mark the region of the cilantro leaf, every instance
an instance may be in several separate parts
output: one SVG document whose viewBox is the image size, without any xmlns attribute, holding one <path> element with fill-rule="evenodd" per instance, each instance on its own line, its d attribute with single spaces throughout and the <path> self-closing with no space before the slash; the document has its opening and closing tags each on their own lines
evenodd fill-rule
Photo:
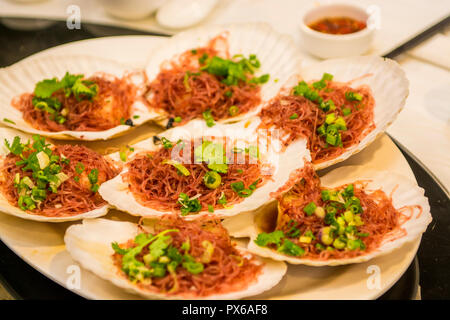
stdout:
<svg viewBox="0 0 450 320">
<path fill-rule="evenodd" d="M 66 88 L 70 88 L 76 83 L 78 79 L 82 79 L 83 77 L 83 75 L 82 74 L 76 75 L 71 74 L 68 72 L 66 72 L 65 76 L 61 79 L 61 83 L 62 87 Z"/>
<path fill-rule="evenodd" d="M 5 141 L 5 144 L 8 150 L 15 155 L 21 155 L 25 147 L 26 146 L 21 143 L 21 140 L 19 136 L 15 136 L 11 145 L 7 139 L 3 140 Z"/>
<path fill-rule="evenodd" d="M 92 185 L 93 185 L 98 182 L 98 176 L 99 172 L 98 169 L 92 169 L 88 175 L 88 179 L 91 184 Z"/>
<path fill-rule="evenodd" d="M 150 256 L 150 261 L 155 261 L 165 253 L 165 249 L 167 249 L 169 245 L 169 240 L 171 240 L 171 236 L 162 236 L 160 237 L 150 244 L 149 249 L 150 250 L 148 255 Z"/>
<path fill-rule="evenodd" d="M 117 242 L 113 242 L 111 245 L 114 251 L 119 254 L 121 255 L 125 255 L 129 250 L 130 249 L 125 249 L 121 248 Z"/>
<path fill-rule="evenodd" d="M 200 211 L 202 207 L 198 199 L 190 199 L 188 195 L 184 193 L 180 193 L 178 200 L 178 203 L 182 206 L 181 209 L 181 213 L 183 216 L 188 214 L 191 212 L 198 212 Z"/>
<path fill-rule="evenodd" d="M 285 254 L 293 256 L 301 256 L 305 253 L 304 249 L 300 247 L 293 242 L 287 239 L 285 239 L 283 243 L 277 250 L 278 251 Z"/>
<path fill-rule="evenodd" d="M 36 97 L 45 99 L 46 98 L 50 98 L 54 92 L 58 91 L 59 89 L 63 88 L 62 83 L 56 78 L 52 78 L 54 79 L 45 79 L 37 83 L 35 87 L 34 93 Z"/>
<path fill-rule="evenodd" d="M 82 79 L 77 79 L 73 85 L 71 89 L 74 95 L 77 100 L 81 100 L 82 98 L 83 97 L 89 99 L 93 98 L 97 93 L 98 89 L 97 85 L 96 84 L 92 84 L 89 88 L 87 84 L 92 82 L 84 81 L 80 80 Z"/>
<path fill-rule="evenodd" d="M 258 245 L 261 246 L 266 246 L 272 244 L 279 246 L 281 243 L 282 238 L 285 236 L 282 230 L 277 230 L 271 233 L 260 233 L 257 237 L 254 242 Z"/>
</svg>

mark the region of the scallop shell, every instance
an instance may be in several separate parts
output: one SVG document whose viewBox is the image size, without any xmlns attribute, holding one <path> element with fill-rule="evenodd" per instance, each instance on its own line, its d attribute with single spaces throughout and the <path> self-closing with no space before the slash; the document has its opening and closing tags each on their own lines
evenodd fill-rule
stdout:
<svg viewBox="0 0 450 320">
<path fill-rule="evenodd" d="M 228 31 L 228 37 L 229 51 L 231 55 L 240 54 L 247 56 L 254 53 L 261 62 L 261 68 L 256 72 L 256 76 L 264 74 L 270 74 L 270 80 L 265 84 L 261 86 L 261 93 L 262 103 L 250 112 L 231 118 L 226 119 L 221 121 L 228 123 L 237 121 L 248 118 L 258 113 L 263 103 L 269 100 L 276 95 L 281 88 L 281 85 L 289 79 L 289 76 L 300 68 L 300 54 L 296 46 L 290 36 L 280 34 L 273 30 L 268 24 L 262 23 L 245 23 L 241 24 L 234 24 L 223 26 L 211 26 L 195 28 L 178 34 L 170 39 L 162 46 L 157 50 L 153 51 L 148 61 L 146 72 L 148 78 L 150 82 L 156 78 L 160 71 L 161 64 L 175 58 L 180 54 L 188 50 L 207 45 L 209 40 Z M 165 125 L 163 120 L 160 124 Z"/>
<path fill-rule="evenodd" d="M 94 219 L 92 220 L 83 220 L 82 224 L 72 225 L 67 230 L 64 239 L 67 250 L 75 260 L 80 263 L 82 267 L 91 271 L 98 276 L 102 278 L 110 281 L 115 285 L 129 292 L 137 294 L 149 299 L 185 299 L 181 296 L 171 295 L 170 296 L 160 293 L 149 292 L 138 287 L 121 275 L 117 267 L 113 264 L 112 256 L 114 252 L 111 246 L 112 242 L 122 243 L 134 238 L 140 232 L 137 225 L 129 222 L 121 222 L 104 219 Z M 259 260 L 264 264 L 262 272 L 258 277 L 256 281 L 241 291 L 213 295 L 201 298 L 204 299 L 238 299 L 259 294 L 275 286 L 283 277 L 287 269 L 285 263 L 273 261 L 274 260 L 260 258 Z M 242 248 L 238 248 L 243 253 L 248 252 Z"/>
<path fill-rule="evenodd" d="M 22 118 L 22 113 L 16 109 L 11 104 L 11 100 L 15 97 L 27 92 L 33 92 L 36 84 L 42 80 L 56 77 L 59 78 L 63 77 L 67 71 L 77 74 L 83 74 L 87 77 L 99 72 L 121 77 L 129 70 L 126 66 L 111 60 L 95 57 L 72 55 L 74 56 L 51 56 L 27 59 L 17 63 L 11 66 L 0 70 L 0 82 L 2 85 L 0 88 L 0 104 L 2 107 L 2 124 L 30 133 L 37 134 L 55 139 L 76 140 L 106 140 L 123 134 L 132 129 L 129 125 L 120 125 L 110 129 L 102 131 L 68 131 L 52 132 L 40 130 L 33 127 Z M 150 120 L 161 118 L 161 114 L 155 111 L 150 111 L 146 105 L 140 101 L 136 101 L 133 105 L 132 117 L 134 125 L 140 125 Z M 132 78 L 134 82 L 138 86 L 143 84 L 144 78 L 142 74 Z M 14 121 L 11 123 L 3 120 L 4 118 Z M 134 116 L 140 117 L 134 120 Z"/>
<path fill-rule="evenodd" d="M 110 207 L 109 205 L 105 205 L 101 207 L 78 215 L 63 217 L 48 217 L 35 214 L 30 214 L 23 211 L 19 208 L 10 204 L 8 200 L 4 196 L 0 191 L 0 212 L 18 217 L 24 219 L 45 222 L 62 222 L 78 220 L 88 218 L 94 218 L 106 215 Z M 0 163 L 9 152 L 4 143 L 5 138 L 11 143 L 15 136 L 19 136 L 22 141 L 32 140 L 31 135 L 11 129 L 7 128 L 0 127 Z"/>
<path fill-rule="evenodd" d="M 394 120 L 405 104 L 406 99 L 409 93 L 409 82 L 406 77 L 404 72 L 400 67 L 397 62 L 389 59 L 372 56 L 357 57 L 327 60 L 314 64 L 302 69 L 300 74 L 292 75 L 284 85 L 280 93 L 287 94 L 293 86 L 297 85 L 299 81 L 303 80 L 307 82 L 320 79 L 325 72 L 332 74 L 334 76 L 333 80 L 340 82 L 351 82 L 351 87 L 357 87 L 361 85 L 366 85 L 370 87 L 375 100 L 374 115 L 374 120 L 375 128 L 362 139 L 359 144 L 354 145 L 346 149 L 344 153 L 337 157 L 321 163 L 314 164 L 314 168 L 318 170 L 326 168 L 332 165 L 343 161 L 362 150 L 366 147 L 385 131 Z M 252 124 L 257 126 L 260 122 L 260 118 L 256 116 L 249 120 Z"/>
<path fill-rule="evenodd" d="M 281 189 L 286 188 L 286 184 L 291 181 L 291 174 L 304 166 L 304 162 L 310 160 L 309 153 L 306 148 L 306 140 L 299 140 L 292 144 L 282 153 L 277 151 L 281 144 L 278 140 L 273 140 L 267 148 L 260 146 L 261 159 L 272 165 L 275 170 L 272 176 L 274 180 L 269 180 L 262 186 L 256 189 L 251 196 L 227 209 L 216 209 L 212 215 L 217 217 L 229 217 L 239 213 L 252 211 L 270 202 L 274 197 L 274 193 Z M 213 136 L 217 138 L 224 137 L 228 139 L 241 139 L 252 143 L 257 136 L 253 134 L 255 128 L 251 126 L 247 127 L 244 122 L 238 122 L 234 124 L 216 124 L 213 128 L 208 128 L 203 120 L 193 120 L 186 125 L 169 130 L 159 135 L 173 141 L 183 138 L 187 140 Z M 127 187 L 122 178 L 122 174 L 126 172 L 126 168 L 117 177 L 102 184 L 99 191 L 103 198 L 116 208 L 136 216 L 157 217 L 169 213 L 142 206 L 134 197 Z M 155 145 L 152 138 L 142 141 L 133 146 L 135 151 L 129 156 L 129 160 L 137 153 L 144 151 L 155 151 L 163 146 Z M 202 211 L 197 214 L 185 216 L 184 219 L 196 219 L 206 215 L 211 215 L 208 211 Z M 110 155 L 112 159 L 119 159 L 118 153 Z"/>
<path fill-rule="evenodd" d="M 382 134 L 395 119 L 404 106 L 409 93 L 409 82 L 404 72 L 397 62 L 389 59 L 373 56 L 362 56 L 356 57 L 337 59 L 330 59 L 304 68 L 300 73 L 303 79 L 308 82 L 308 81 L 320 79 L 325 72 L 332 74 L 334 81 L 344 82 L 351 81 L 351 87 L 357 87 L 361 85 L 366 85 L 370 87 L 375 100 L 374 115 L 374 120 L 375 128 L 362 139 L 359 143 L 349 148 L 342 154 L 336 158 L 315 165 L 316 170 L 322 169 L 344 160 L 362 150 Z"/>
<path fill-rule="evenodd" d="M 312 266 L 333 266 L 364 262 L 389 253 L 401 247 L 403 244 L 415 241 L 426 231 L 428 225 L 432 220 L 428 200 L 424 195 L 424 190 L 417 185 L 416 182 L 394 172 L 380 171 L 373 170 L 360 166 L 345 166 L 332 171 L 321 178 L 322 185 L 329 188 L 337 187 L 349 183 L 360 180 L 370 181 L 366 190 L 373 190 L 382 189 L 388 196 L 393 191 L 392 198 L 394 207 L 399 208 L 408 205 L 420 205 L 423 211 L 415 210 L 411 218 L 401 226 L 408 232 L 403 236 L 399 238 L 392 234 L 387 234 L 379 248 L 365 255 L 346 259 L 332 259 L 324 261 L 291 257 L 280 254 L 274 250 L 258 246 L 254 242 L 257 236 L 262 230 L 254 223 L 256 215 L 238 216 L 227 219 L 223 222 L 224 227 L 228 230 L 231 236 L 238 237 L 250 237 L 248 249 L 252 253 L 279 261 L 285 261 L 292 264 L 300 264 Z"/>
</svg>

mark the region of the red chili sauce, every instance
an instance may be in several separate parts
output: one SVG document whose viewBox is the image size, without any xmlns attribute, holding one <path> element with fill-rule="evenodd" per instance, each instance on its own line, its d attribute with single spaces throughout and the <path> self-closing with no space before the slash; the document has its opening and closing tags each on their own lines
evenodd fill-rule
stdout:
<svg viewBox="0 0 450 320">
<path fill-rule="evenodd" d="M 366 23 L 363 21 L 359 21 L 352 18 L 346 17 L 327 17 L 314 22 L 308 26 L 312 29 L 323 33 L 334 34 L 347 34 L 354 33 L 366 28 Z"/>
</svg>

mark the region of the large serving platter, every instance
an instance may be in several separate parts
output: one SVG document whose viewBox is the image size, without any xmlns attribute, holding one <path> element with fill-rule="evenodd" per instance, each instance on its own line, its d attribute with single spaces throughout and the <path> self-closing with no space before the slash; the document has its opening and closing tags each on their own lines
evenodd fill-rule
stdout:
<svg viewBox="0 0 450 320">
<path fill-rule="evenodd" d="M 414 257 L 420 244 L 420 237 L 413 242 L 405 245 L 395 252 L 365 263 L 336 267 L 325 267 L 289 266 L 287 274 L 275 288 L 255 298 L 268 299 L 375 299 L 388 290 L 401 276 L 407 269 Z M 73 281 L 78 266 L 66 251 L 63 239 L 65 230 L 73 223 L 50 224 L 24 220 L 0 213 L 0 239 L 12 250 L 26 262 L 52 280 L 84 297 L 92 299 L 139 299 L 139 297 L 125 292 L 105 280 L 99 278 L 87 270 L 80 269 L 80 287 L 76 287 L 77 282 Z M 165 38 L 146 36 L 125 36 L 121 37 L 111 37 L 75 42 L 46 50 L 26 59 L 50 55 L 83 54 L 113 59 L 135 68 L 144 67 L 147 59 L 153 49 L 164 44 Z M 338 167 L 353 165 L 362 165 L 368 169 L 395 172 L 415 180 L 413 173 L 398 148 L 386 135 L 382 135 L 366 149 L 343 162 L 320 172 L 320 176 Z M 87 142 L 83 144 L 103 153 L 117 151 L 120 147 L 153 135 L 162 130 L 154 125 L 146 124 L 123 136 L 107 141 Z M 113 210 L 105 217 L 110 219 L 132 221 L 136 223 L 137 219 L 119 211 Z"/>
</svg>

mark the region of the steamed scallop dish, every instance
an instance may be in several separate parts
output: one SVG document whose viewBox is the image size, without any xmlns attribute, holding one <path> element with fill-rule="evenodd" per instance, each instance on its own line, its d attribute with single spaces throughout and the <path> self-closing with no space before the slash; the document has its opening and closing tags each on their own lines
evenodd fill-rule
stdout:
<svg viewBox="0 0 450 320">
<path fill-rule="evenodd" d="M 203 132 L 209 128 L 200 120 L 195 123 L 200 126 L 178 127 L 132 146 L 132 152 L 128 155 L 122 154 L 122 160 L 126 160 L 123 171 L 116 177 L 101 186 L 100 193 L 110 204 L 133 215 L 144 216 L 159 216 L 166 213 L 173 213 L 189 219 L 195 219 L 207 214 L 220 217 L 233 215 L 254 210 L 273 200 L 277 192 L 280 192 L 289 181 L 291 173 L 303 166 L 304 161 L 310 159 L 303 140 L 299 140 L 283 152 L 277 152 L 278 140 L 270 141 L 266 146 L 249 136 L 249 139 L 211 136 Z M 225 129 L 228 125 L 217 125 L 214 130 Z M 233 126 L 236 133 L 242 125 L 238 123 Z M 241 129 L 244 135 L 245 129 Z"/>
<path fill-rule="evenodd" d="M 31 220 L 60 222 L 98 216 L 106 214 L 109 206 L 98 192 L 100 185 L 104 182 L 115 177 L 119 172 L 119 167 L 112 160 L 93 151 L 84 146 L 76 145 L 52 145 L 39 135 L 28 136 L 10 129 L 0 128 L 1 135 L 4 140 L 4 144 L 0 158 L 0 206 L 3 212 Z"/>
<path fill-rule="evenodd" d="M 423 190 L 399 175 L 384 173 L 374 174 L 373 176 L 331 187 L 324 187 L 310 163 L 304 167 L 296 184 L 288 191 L 277 198 L 278 208 L 274 214 L 266 213 L 252 220 L 247 217 L 234 217 L 224 223 L 232 235 L 251 237 L 248 249 L 256 254 L 295 264 L 304 264 L 316 266 L 355 263 L 366 261 L 374 257 L 389 253 L 406 242 L 414 240 L 423 232 L 431 221 L 427 199 L 423 195 Z M 253 228 L 248 229 L 248 224 L 254 224 Z M 344 167 L 340 172 L 350 171 Z"/>
<path fill-rule="evenodd" d="M 280 281 L 286 271 L 285 264 L 256 256 L 232 242 L 226 231 L 221 225 L 219 220 L 208 218 L 187 222 L 172 215 L 163 217 L 149 225 L 142 225 L 101 219 L 84 220 L 82 224 L 72 226 L 66 231 L 65 242 L 68 250 L 74 259 L 81 263 L 83 267 L 93 272 L 97 275 L 128 291 L 148 298 L 159 299 L 236 299 L 256 295 L 273 287 Z"/>
<path fill-rule="evenodd" d="M 282 81 L 287 80 L 289 67 L 293 70 L 298 67 L 298 57 L 295 46 L 288 40 L 265 25 L 251 24 L 243 24 L 226 27 L 214 27 L 207 30 L 200 28 L 184 32 L 174 37 L 164 46 L 152 52 L 146 70 L 149 83 L 147 97 L 149 105 L 154 108 L 160 108 L 166 115 L 165 126 L 182 125 L 193 119 L 204 119 L 211 127 L 215 121 L 232 122 L 249 116 L 257 112 L 264 101 L 276 94 Z M 272 50 L 270 56 L 266 54 L 268 50 Z"/>
<path fill-rule="evenodd" d="M 386 129 L 403 107 L 408 93 L 408 83 L 403 72 L 395 62 L 375 57 L 360 57 L 335 60 L 328 60 L 303 70 L 300 74 L 301 80 L 297 81 L 299 77 L 292 77 L 279 94 L 263 107 L 256 120 L 260 123 L 258 128 L 267 129 L 276 129 L 282 131 L 283 141 L 285 147 L 300 137 L 308 139 L 308 147 L 310 151 L 313 164 L 319 169 L 343 160 L 364 148 Z"/>
<path fill-rule="evenodd" d="M 143 96 L 145 88 L 143 71 L 133 70 L 113 61 L 83 56 L 70 56 L 68 57 L 45 57 L 32 60 L 28 60 L 0 71 L 0 80 L 8 81 L 9 86 L 0 90 L 0 100 L 5 106 L 3 124 L 27 132 L 57 139 L 96 140 L 103 140 L 120 135 L 145 122 L 162 117 L 157 111 L 148 107 Z"/>
</svg>

